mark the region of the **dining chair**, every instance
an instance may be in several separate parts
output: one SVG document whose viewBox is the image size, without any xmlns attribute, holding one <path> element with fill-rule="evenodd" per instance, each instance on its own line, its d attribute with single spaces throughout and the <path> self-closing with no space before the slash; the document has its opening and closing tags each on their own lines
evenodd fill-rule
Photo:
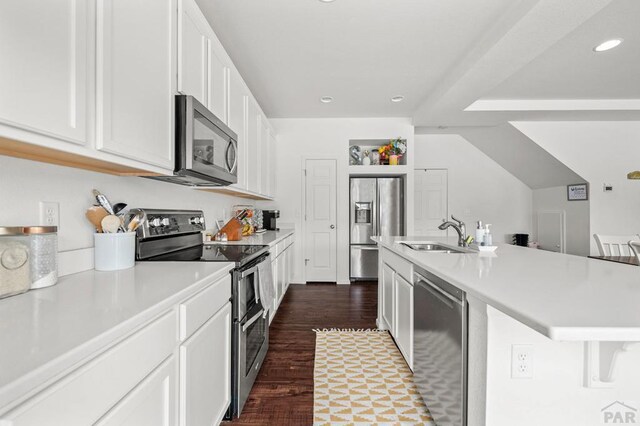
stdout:
<svg viewBox="0 0 640 426">
<path fill-rule="evenodd" d="M 634 254 L 630 248 L 629 241 L 633 240 L 634 241 L 640 240 L 640 234 L 622 236 L 618 235 L 609 236 L 611 235 L 593 234 L 599 250 L 600 256 L 633 256 Z"/>
<path fill-rule="evenodd" d="M 628 245 L 633 255 L 640 261 L 640 240 L 630 240 L 632 241 L 628 241 Z"/>
</svg>

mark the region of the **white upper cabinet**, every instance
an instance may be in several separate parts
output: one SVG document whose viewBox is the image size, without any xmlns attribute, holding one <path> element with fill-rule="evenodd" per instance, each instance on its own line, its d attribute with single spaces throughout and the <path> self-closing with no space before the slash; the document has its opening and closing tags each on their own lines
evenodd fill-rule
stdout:
<svg viewBox="0 0 640 426">
<path fill-rule="evenodd" d="M 260 168 L 261 164 L 259 148 L 259 144 L 261 132 L 261 119 L 258 105 L 252 97 L 249 97 L 248 104 L 247 127 L 247 157 L 248 161 L 247 168 L 247 189 L 258 194 L 260 191 Z"/>
<path fill-rule="evenodd" d="M 219 119 L 228 124 L 227 115 L 228 77 L 229 73 L 229 69 L 225 64 L 223 56 L 219 50 L 215 48 L 217 44 L 215 41 L 215 35 L 211 32 L 212 41 L 209 43 L 208 64 L 208 109 L 214 113 Z"/>
<path fill-rule="evenodd" d="M 97 91 L 96 144 L 98 149 L 132 159 L 170 169 L 174 167 L 173 157 L 175 140 L 174 129 L 174 102 L 177 48 L 176 50 L 177 5 L 176 0 L 97 0 Z"/>
<path fill-rule="evenodd" d="M 269 175 L 268 178 L 268 190 L 267 194 L 272 197 L 275 197 L 276 193 L 276 181 L 277 159 L 277 151 L 276 140 L 274 132 L 271 130 L 269 131 L 268 156 Z"/>
<path fill-rule="evenodd" d="M 87 2 L 71 0 L 48 1 L 30 0 L 1 0 L 0 8 L 0 122 L 27 130 L 78 144 L 85 144 L 87 140 L 87 115 L 88 42 L 93 20 L 88 17 Z"/>
<path fill-rule="evenodd" d="M 229 88 L 228 97 L 229 101 L 228 116 L 228 126 L 236 133 L 238 138 L 237 162 L 237 175 L 238 181 L 233 186 L 243 189 L 247 189 L 247 138 L 246 134 L 248 90 L 246 89 L 239 73 L 233 68 L 229 74 Z"/>
<path fill-rule="evenodd" d="M 269 185 L 270 181 L 270 176 L 271 160 L 272 154 L 269 149 L 270 147 L 270 132 L 269 125 L 265 116 L 261 114 L 260 121 L 260 131 L 259 146 L 260 178 L 260 193 L 269 196 L 270 194 L 270 189 Z"/>
<path fill-rule="evenodd" d="M 208 105 L 208 64 L 207 57 L 210 46 L 209 39 L 210 27 L 194 0 L 178 0 L 178 91 L 183 94 L 191 95 L 204 105 Z"/>
</svg>

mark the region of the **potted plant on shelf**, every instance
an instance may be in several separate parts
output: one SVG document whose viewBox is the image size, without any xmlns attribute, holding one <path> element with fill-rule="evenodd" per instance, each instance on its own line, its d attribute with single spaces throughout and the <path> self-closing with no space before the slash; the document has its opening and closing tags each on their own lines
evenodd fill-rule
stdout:
<svg viewBox="0 0 640 426">
<path fill-rule="evenodd" d="M 399 137 L 392 140 L 386 145 L 382 146 L 378 149 L 380 156 L 380 160 L 381 164 L 398 165 L 399 161 L 406 152 L 406 142 Z"/>
</svg>

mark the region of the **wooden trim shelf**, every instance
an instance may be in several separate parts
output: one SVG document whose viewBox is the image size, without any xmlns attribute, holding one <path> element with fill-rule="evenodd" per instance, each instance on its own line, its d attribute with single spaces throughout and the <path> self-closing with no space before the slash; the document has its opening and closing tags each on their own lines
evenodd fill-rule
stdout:
<svg viewBox="0 0 640 426">
<path fill-rule="evenodd" d="M 367 166 L 359 165 L 351 165 L 348 167 L 349 175 L 404 175 L 408 174 L 409 170 L 409 166 L 405 165 L 397 165 L 393 166 L 385 165 L 371 165 Z"/>
<path fill-rule="evenodd" d="M 260 194 L 238 188 L 227 186 L 228 187 L 204 188 L 193 188 L 197 190 L 209 192 L 220 193 L 234 196 L 247 199 L 273 201 L 274 199 L 273 197 Z"/>
<path fill-rule="evenodd" d="M 153 172 L 121 165 L 93 158 L 45 147 L 22 142 L 0 137 L 0 155 L 8 156 L 63 166 L 122 176 L 158 176 L 161 174 Z"/>
</svg>

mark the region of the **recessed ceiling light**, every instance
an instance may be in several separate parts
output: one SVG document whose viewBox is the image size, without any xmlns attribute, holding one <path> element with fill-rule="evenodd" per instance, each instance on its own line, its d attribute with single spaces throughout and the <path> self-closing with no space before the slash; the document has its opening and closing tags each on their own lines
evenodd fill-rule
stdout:
<svg viewBox="0 0 640 426">
<path fill-rule="evenodd" d="M 321 2 L 326 3 L 330 3 L 334 1 L 335 0 L 318 0 Z"/>
<path fill-rule="evenodd" d="M 623 41 L 623 39 L 613 39 L 603 42 L 592 49 L 596 52 L 601 52 L 609 50 L 614 48 L 620 45 Z"/>
<path fill-rule="evenodd" d="M 333 97 L 329 96 L 324 96 L 320 98 L 320 101 L 323 103 L 329 103 L 333 102 Z"/>
<path fill-rule="evenodd" d="M 400 102 L 404 100 L 404 96 L 395 96 L 391 98 L 391 101 L 396 103 L 399 102 Z"/>
</svg>

